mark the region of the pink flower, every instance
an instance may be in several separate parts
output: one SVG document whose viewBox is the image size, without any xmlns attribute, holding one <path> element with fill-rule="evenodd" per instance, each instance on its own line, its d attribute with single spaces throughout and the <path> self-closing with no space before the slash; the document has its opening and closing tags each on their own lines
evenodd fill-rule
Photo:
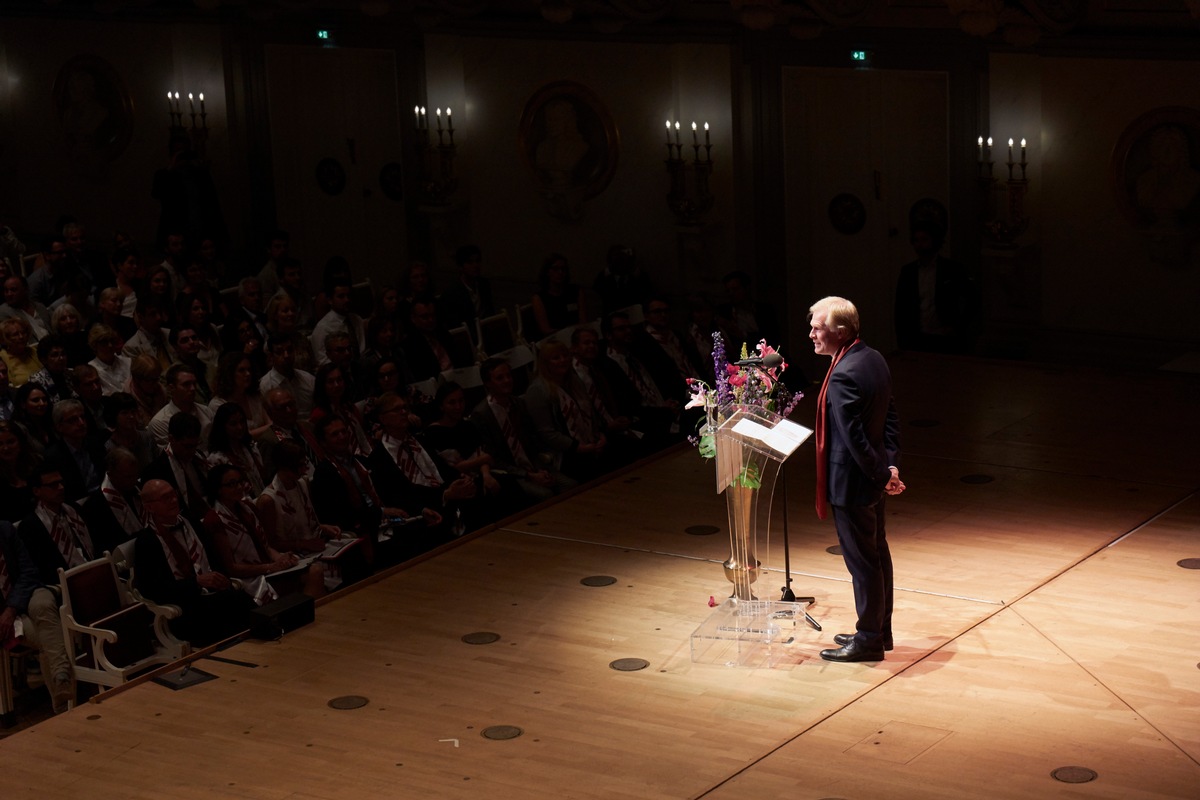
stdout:
<svg viewBox="0 0 1200 800">
<path fill-rule="evenodd" d="M 739 375 L 741 368 L 734 364 L 726 364 L 725 367 L 727 374 L 731 376 Z"/>
<path fill-rule="evenodd" d="M 738 387 L 742 386 L 746 383 L 747 379 L 745 375 L 737 374 L 730 377 L 728 382 L 732 386 Z"/>
</svg>

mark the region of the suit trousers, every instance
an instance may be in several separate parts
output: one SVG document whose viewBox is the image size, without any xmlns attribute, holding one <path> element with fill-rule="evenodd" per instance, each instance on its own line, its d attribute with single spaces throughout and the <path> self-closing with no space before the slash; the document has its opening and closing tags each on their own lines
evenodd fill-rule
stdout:
<svg viewBox="0 0 1200 800">
<path fill-rule="evenodd" d="M 57 598 L 49 589 L 43 587 L 34 590 L 30 598 L 26 612 L 21 618 L 26 642 L 37 650 L 43 676 L 48 686 L 52 687 L 56 678 L 61 675 L 73 676 L 73 669 L 65 648 Z"/>
<path fill-rule="evenodd" d="M 852 578 L 856 610 L 858 619 L 855 637 L 859 644 L 871 649 L 881 649 L 886 641 L 892 639 L 893 583 L 893 566 L 885 532 L 885 500 L 881 499 L 874 504 L 866 506 L 832 506 L 835 524 L 844 560 Z"/>
</svg>

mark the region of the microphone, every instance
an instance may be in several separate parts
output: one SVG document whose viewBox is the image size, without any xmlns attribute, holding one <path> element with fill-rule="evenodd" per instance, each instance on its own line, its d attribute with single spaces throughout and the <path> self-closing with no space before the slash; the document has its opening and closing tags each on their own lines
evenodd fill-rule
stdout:
<svg viewBox="0 0 1200 800">
<path fill-rule="evenodd" d="M 734 362 L 736 366 L 751 366 L 769 370 L 781 366 L 784 362 L 783 356 L 778 353 L 771 353 L 762 357 L 751 357 Z"/>
</svg>

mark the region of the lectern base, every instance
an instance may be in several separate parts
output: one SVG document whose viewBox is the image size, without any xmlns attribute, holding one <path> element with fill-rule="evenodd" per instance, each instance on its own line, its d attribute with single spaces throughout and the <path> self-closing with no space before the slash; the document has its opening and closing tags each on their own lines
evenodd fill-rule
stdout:
<svg viewBox="0 0 1200 800">
<path fill-rule="evenodd" d="M 775 667 L 788 655 L 786 646 L 793 641 L 797 620 L 804 620 L 806 606 L 802 603 L 756 600 L 740 600 L 732 596 L 715 608 L 707 619 L 691 634 L 691 654 L 693 663 L 738 667 Z"/>
</svg>

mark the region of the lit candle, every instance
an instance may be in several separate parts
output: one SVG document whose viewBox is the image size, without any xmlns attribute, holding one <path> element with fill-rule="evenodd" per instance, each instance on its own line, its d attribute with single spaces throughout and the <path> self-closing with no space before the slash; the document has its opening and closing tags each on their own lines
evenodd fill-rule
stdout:
<svg viewBox="0 0 1200 800">
<path fill-rule="evenodd" d="M 986 141 L 985 160 L 990 161 L 991 159 L 991 151 L 993 144 L 993 138 L 989 136 Z"/>
<path fill-rule="evenodd" d="M 441 116 L 442 112 L 439 107 L 436 111 L 436 119 L 437 129 L 440 133 L 442 130 L 442 121 Z"/>
<path fill-rule="evenodd" d="M 1014 141 L 1012 138 L 1009 138 L 1008 143 L 1008 161 L 1012 163 L 1013 152 L 1012 152 Z"/>
<path fill-rule="evenodd" d="M 181 109 L 180 108 L 180 96 L 178 92 L 174 92 L 175 108 L 176 113 L 180 113 Z"/>
<path fill-rule="evenodd" d="M 194 114 L 195 112 L 194 98 L 192 93 L 189 92 L 188 96 L 190 112 Z"/>
<path fill-rule="evenodd" d="M 168 101 L 168 108 L 169 114 L 173 114 L 174 110 L 172 104 L 172 94 L 169 90 L 167 93 Z"/>
<path fill-rule="evenodd" d="M 705 122 L 704 125 L 705 137 L 706 141 L 706 145 L 710 145 L 709 123 Z"/>
<path fill-rule="evenodd" d="M 205 112 L 204 97 L 204 93 L 199 93 L 198 98 L 200 102 L 200 110 L 203 115 Z"/>
<path fill-rule="evenodd" d="M 451 110 L 448 106 L 446 109 L 446 117 L 447 129 L 452 133 L 453 131 L 451 115 Z"/>
<path fill-rule="evenodd" d="M 1024 164 L 1026 163 L 1026 139 L 1023 138 L 1020 143 L 1021 155 L 1021 163 Z"/>
<path fill-rule="evenodd" d="M 675 144 L 678 145 L 680 144 L 680 137 L 679 133 L 680 129 L 680 124 L 677 120 L 674 125 L 675 137 Z"/>
<path fill-rule="evenodd" d="M 977 141 L 978 145 L 978 161 L 982 163 L 983 159 L 983 145 L 984 141 L 982 136 L 980 136 Z"/>
<path fill-rule="evenodd" d="M 667 144 L 670 145 L 671 143 L 671 138 L 670 134 L 671 130 L 671 123 L 668 119 L 666 122 L 666 128 Z"/>
<path fill-rule="evenodd" d="M 693 121 L 691 125 L 693 136 L 693 142 L 694 146 L 698 146 L 697 129 L 697 124 Z"/>
<path fill-rule="evenodd" d="M 427 130 L 427 122 L 426 107 L 420 107 L 421 124 L 420 127 Z"/>
<path fill-rule="evenodd" d="M 420 106 L 414 106 L 414 124 L 415 128 L 419 129 L 420 125 Z"/>
</svg>

